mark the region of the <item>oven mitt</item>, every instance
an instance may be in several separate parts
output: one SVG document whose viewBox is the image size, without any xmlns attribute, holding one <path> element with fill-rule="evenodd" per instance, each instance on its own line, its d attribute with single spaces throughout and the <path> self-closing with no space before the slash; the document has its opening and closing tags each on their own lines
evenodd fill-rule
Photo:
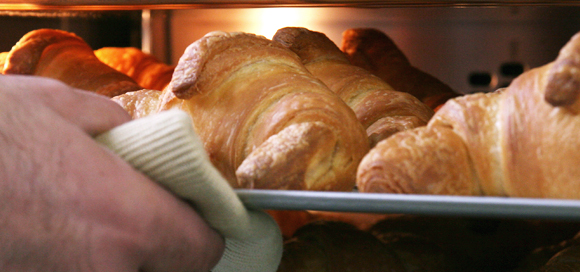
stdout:
<svg viewBox="0 0 580 272">
<path fill-rule="evenodd" d="M 193 128 L 192 122 L 188 114 L 179 110 L 170 110 L 128 122 L 96 137 L 96 141 L 104 145 L 129 163 L 134 167 L 178 196 L 190 202 L 193 206 L 206 221 L 225 238 L 225 250 L 221 259 L 212 271 L 218 272 L 223 271 L 249 272 L 276 271 L 282 256 L 282 235 L 277 223 L 267 214 L 262 211 L 246 209 L 229 184 L 210 162 L 201 142 Z"/>
</svg>

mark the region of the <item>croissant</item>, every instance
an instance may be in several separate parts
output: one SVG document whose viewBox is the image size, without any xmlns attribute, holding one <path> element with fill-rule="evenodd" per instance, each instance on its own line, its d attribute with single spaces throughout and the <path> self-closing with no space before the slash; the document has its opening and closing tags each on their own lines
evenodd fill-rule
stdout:
<svg viewBox="0 0 580 272">
<path fill-rule="evenodd" d="M 571 272 L 580 270 L 580 233 L 576 233 L 573 237 L 564 239 L 551 244 L 541 246 L 535 249 L 519 263 L 518 267 L 512 272 L 551 272 L 555 271 L 562 272 L 567 271 Z M 559 230 L 551 229 L 551 233 L 558 233 Z"/>
<path fill-rule="evenodd" d="M 531 253 L 537 249 L 572 238 L 578 232 L 579 226 L 577 222 L 563 221 L 511 219 L 433 216 L 401 215 L 394 215 L 375 224 L 368 231 L 384 242 L 388 242 L 395 251 L 405 249 L 419 254 L 421 262 L 415 264 L 424 268 L 415 271 L 431 271 L 426 268 L 439 267 L 441 271 L 506 271 L 515 272 L 513 268 L 522 266 L 524 260 L 532 259 Z M 533 259 L 534 263 L 538 256 L 534 253 Z M 544 258 L 543 265 L 548 260 Z M 406 260 L 406 264 L 413 263 Z"/>
<path fill-rule="evenodd" d="M 153 56 L 144 52 L 138 48 L 130 47 L 105 47 L 94 51 L 95 54 L 99 60 L 117 70 L 129 76 L 136 81 L 139 85 L 145 89 L 158 90 L 163 90 L 170 81 L 175 67 L 161 62 Z"/>
<path fill-rule="evenodd" d="M 192 117 L 195 129 L 202 140 L 212 162 L 234 188 L 329 190 L 349 191 L 353 189 L 357 165 L 369 148 L 365 131 L 352 110 L 337 96 L 307 71 L 296 54 L 279 44 L 260 36 L 244 33 L 211 32 L 188 47 L 178 62 L 171 82 L 155 103 L 146 104 L 145 109 L 156 107 L 160 110 L 179 108 L 189 113 Z M 125 102 L 133 100 L 126 97 Z"/>
<path fill-rule="evenodd" d="M 384 33 L 376 29 L 368 28 L 357 28 L 344 31 L 343 34 L 340 49 L 346 53 L 353 64 L 364 68 L 385 81 L 392 86 L 395 90 L 408 93 L 416 97 L 431 108 L 436 110 L 448 100 L 459 95 L 446 84 L 435 77 L 419 69 L 412 65 L 404 54 L 390 38 Z"/>
<path fill-rule="evenodd" d="M 436 113 L 427 126 L 398 133 L 380 143 L 365 156 L 358 169 L 357 182 L 359 190 L 366 192 L 511 196 L 518 197 L 559 198 L 580 199 L 580 141 L 577 136 L 580 126 L 580 32 L 562 48 L 556 60 L 543 66 L 527 71 L 519 76 L 505 89 L 492 93 L 467 95 L 450 100 Z"/>
<path fill-rule="evenodd" d="M 0 72 L 2 72 L 9 52 L 1 52 L 0 55 Z"/>
<path fill-rule="evenodd" d="M 410 94 L 395 91 L 390 85 L 366 70 L 351 64 L 345 54 L 323 33 L 311 31 L 305 28 L 287 27 L 278 30 L 272 39 L 281 43 L 299 55 L 308 70 L 325 84 L 353 109 L 359 120 L 367 130 L 371 146 L 399 131 L 426 125 L 434 111 Z"/>
<path fill-rule="evenodd" d="M 542 267 L 537 272 L 574 272 L 580 270 L 580 245 L 575 245 L 562 250 L 555 255 Z"/>
<path fill-rule="evenodd" d="M 120 105 L 128 112 L 132 119 L 136 119 L 140 118 L 159 112 L 161 106 L 163 101 L 170 101 L 176 98 L 168 92 L 163 92 L 158 90 L 142 89 L 141 90 L 130 92 L 120 95 L 112 97 L 111 100 L 118 103 Z"/>
<path fill-rule="evenodd" d="M 110 97 L 116 96 L 127 92 L 142 89 L 137 83 L 125 74 L 119 72 L 103 63 L 95 56 L 91 47 L 81 38 L 72 33 L 51 29 L 38 29 L 25 34 L 15 45 L 8 54 L 3 72 L 5 74 L 29 74 L 57 79 L 73 87 L 94 92 Z"/>
</svg>

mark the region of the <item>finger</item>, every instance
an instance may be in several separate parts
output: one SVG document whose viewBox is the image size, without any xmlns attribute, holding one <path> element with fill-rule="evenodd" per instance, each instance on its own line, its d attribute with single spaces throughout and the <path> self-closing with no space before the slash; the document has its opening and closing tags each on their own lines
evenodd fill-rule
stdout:
<svg viewBox="0 0 580 272">
<path fill-rule="evenodd" d="M 222 213 L 231 217 L 234 213 L 227 210 L 233 205 L 219 205 L 225 204 L 224 196 L 236 197 L 231 190 L 231 195 L 226 192 L 219 194 L 208 194 L 204 187 L 213 187 L 210 181 L 217 182 L 222 178 L 217 174 L 213 180 L 204 180 L 206 176 L 192 168 L 192 164 L 201 167 L 212 167 L 207 159 L 202 146 L 193 133 L 190 117 L 180 111 L 167 111 L 156 115 L 145 117 L 117 127 L 96 137 L 96 141 L 102 144 L 148 176 L 163 185 L 178 196 L 185 197 L 179 189 L 185 187 L 190 188 L 192 184 L 207 181 L 196 193 L 209 195 L 199 203 L 200 198 L 193 198 L 196 208 L 209 205 L 208 202 L 214 202 L 214 206 L 220 206 Z M 185 238 L 177 237 L 161 240 L 165 241 L 174 241 L 169 245 L 155 246 L 163 251 L 152 255 L 161 257 L 147 263 L 147 268 L 156 271 L 176 270 L 176 265 L 190 263 L 191 268 L 201 265 L 192 263 L 195 259 L 189 256 L 190 259 L 176 260 L 174 255 L 168 254 L 167 249 L 172 247 L 179 248 L 184 246 L 187 252 L 187 245 L 195 241 L 186 242 L 188 237 L 200 236 L 194 232 L 187 234 L 187 231 L 178 231 L 179 235 L 186 234 Z M 193 220 L 185 225 L 192 226 L 200 223 Z M 238 227 L 246 226 L 241 220 L 237 220 Z M 170 213 L 177 212 L 179 208 L 169 208 Z M 204 245 L 196 245 L 200 248 L 212 248 Z M 204 223 L 215 223 L 205 218 Z M 212 237 L 202 233 L 200 237 Z M 202 263 L 201 267 L 212 268 Z M 201 260 L 211 260 L 206 257 L 202 257 Z M 233 218 L 228 218 L 228 220 L 234 223 Z M 225 186 L 230 187 L 224 179 Z M 155 208 L 163 208 L 159 204 Z M 184 212 L 188 212 L 189 206 Z M 202 229 L 194 229 L 195 232 Z M 160 270 L 160 266 L 165 269 Z"/>
<path fill-rule="evenodd" d="M 225 240 L 213 229 L 189 206 L 185 202 L 179 201 L 174 205 L 175 199 L 171 196 L 173 201 L 164 201 L 165 205 L 157 205 L 158 211 L 167 217 L 163 222 L 167 223 L 163 229 L 156 233 L 158 238 L 152 246 L 147 258 L 140 268 L 144 271 L 166 272 L 181 271 L 210 271 L 219 261 L 224 251 L 225 245 Z"/>
<path fill-rule="evenodd" d="M 179 111 L 168 111 L 137 120 L 118 127 L 96 138 L 97 141 L 103 144 L 152 178 L 178 195 L 192 201 L 208 223 L 225 236 L 228 240 L 224 256 L 214 271 L 275 271 L 280 259 L 282 250 L 282 236 L 275 221 L 269 217 L 257 212 L 248 213 L 229 185 L 211 165 L 205 154 L 202 144 L 193 131 L 190 120 L 186 113 Z"/>
<path fill-rule="evenodd" d="M 204 217 L 207 222 L 226 237 L 240 239 L 246 236 L 250 225 L 248 214 L 242 203 L 238 198 L 228 182 L 211 163 L 201 141 L 194 131 L 191 118 L 186 112 L 175 110 L 169 110 L 124 124 L 96 137 L 96 141 L 104 145 L 142 172 L 180 197 L 195 203 L 197 211 Z"/>
<path fill-rule="evenodd" d="M 122 233 L 126 233 L 134 247 L 121 255 L 128 257 L 123 262 L 135 263 L 141 271 L 209 271 L 220 259 L 225 246 L 223 238 L 214 230 L 185 202 L 178 199 L 171 193 L 150 180 L 144 175 L 135 171 L 118 157 L 100 148 L 91 151 L 92 158 L 100 162 L 99 164 L 86 165 L 82 169 L 78 169 L 78 175 L 82 175 L 87 179 L 97 176 L 101 181 L 100 186 L 92 188 L 90 195 L 85 195 L 87 202 L 87 214 L 94 214 L 101 218 L 109 219 L 114 218 L 118 219 L 123 218 L 121 227 Z M 122 199 L 115 202 L 114 208 L 110 210 L 104 210 L 94 203 L 98 203 L 116 193 L 122 194 Z M 117 259 L 119 254 L 108 249 L 109 259 Z M 102 249 L 113 248 L 110 244 L 104 244 Z M 107 220 L 107 224 L 118 220 Z M 130 261 L 131 255 L 137 259 Z M 127 244 L 125 241 L 116 244 Z"/>
<path fill-rule="evenodd" d="M 4 76 L 0 77 L 0 83 L 14 92 L 27 92 L 25 97 L 30 97 L 39 101 L 54 111 L 66 120 L 79 127 L 87 133 L 92 136 L 106 131 L 131 119 L 127 112 L 114 102 L 107 97 L 90 92 L 76 89 L 69 86 L 59 81 L 53 79 L 30 76 L 19 76 Z"/>
</svg>

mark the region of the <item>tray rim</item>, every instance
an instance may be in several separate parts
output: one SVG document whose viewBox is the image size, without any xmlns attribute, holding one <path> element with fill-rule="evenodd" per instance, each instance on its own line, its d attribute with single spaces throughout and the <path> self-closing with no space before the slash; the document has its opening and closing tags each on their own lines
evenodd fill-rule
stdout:
<svg viewBox="0 0 580 272">
<path fill-rule="evenodd" d="M 547 219 L 554 220 L 565 220 L 580 221 L 580 200 L 566 199 L 547 199 L 514 197 L 423 195 L 375 193 L 306 191 L 285 190 L 235 189 L 236 194 L 249 209 L 275 210 L 306 210 L 340 212 L 425 215 L 444 216 L 457 216 L 491 218 Z"/>
</svg>

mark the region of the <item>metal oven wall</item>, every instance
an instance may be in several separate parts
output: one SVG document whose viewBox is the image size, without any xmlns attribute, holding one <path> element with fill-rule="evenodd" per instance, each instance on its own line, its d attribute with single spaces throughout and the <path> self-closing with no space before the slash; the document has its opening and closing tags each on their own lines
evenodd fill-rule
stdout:
<svg viewBox="0 0 580 272">
<path fill-rule="evenodd" d="M 371 27 L 381 29 L 391 37 L 407 55 L 412 64 L 436 76 L 462 93 L 469 93 L 479 91 L 492 91 L 509 83 L 514 76 L 501 71 L 502 64 L 520 64 L 526 69 L 540 66 L 554 59 L 560 49 L 576 32 L 580 31 L 580 7 L 573 7 L 521 6 L 523 7 L 467 8 L 434 7 L 424 8 L 386 8 L 368 9 L 346 8 L 327 8 L 211 9 L 177 10 L 171 12 L 169 18 L 169 28 L 170 60 L 176 63 L 186 46 L 208 32 L 216 30 L 229 31 L 243 31 L 255 33 L 271 38 L 276 29 L 287 26 L 300 26 L 323 32 L 336 43 L 340 44 L 342 32 L 348 28 L 361 27 Z M 489 82 L 485 81 L 487 75 Z"/>
<path fill-rule="evenodd" d="M 211 9 L 157 10 L 148 11 L 74 12 L 0 13 L 0 22 L 3 26 L 3 34 L 0 40 L 0 50 L 7 51 L 22 35 L 33 29 L 45 27 L 64 29 L 76 33 L 96 49 L 105 46 L 133 46 L 145 49 L 168 63 L 176 63 L 186 47 L 191 43 L 210 31 L 243 31 L 260 34 L 270 38 L 278 28 L 289 26 L 300 26 L 323 32 L 339 45 L 343 30 L 356 27 L 373 27 L 384 31 L 396 42 L 414 65 L 437 77 L 459 92 L 466 93 L 481 91 L 491 91 L 506 85 L 513 79 L 513 75 L 502 73 L 502 64 L 515 64 L 527 69 L 542 65 L 554 59 L 560 49 L 570 37 L 580 30 L 580 6 L 512 6 L 491 8 L 473 7 L 454 8 L 449 7 L 363 8 L 277 8 Z"/>
</svg>

